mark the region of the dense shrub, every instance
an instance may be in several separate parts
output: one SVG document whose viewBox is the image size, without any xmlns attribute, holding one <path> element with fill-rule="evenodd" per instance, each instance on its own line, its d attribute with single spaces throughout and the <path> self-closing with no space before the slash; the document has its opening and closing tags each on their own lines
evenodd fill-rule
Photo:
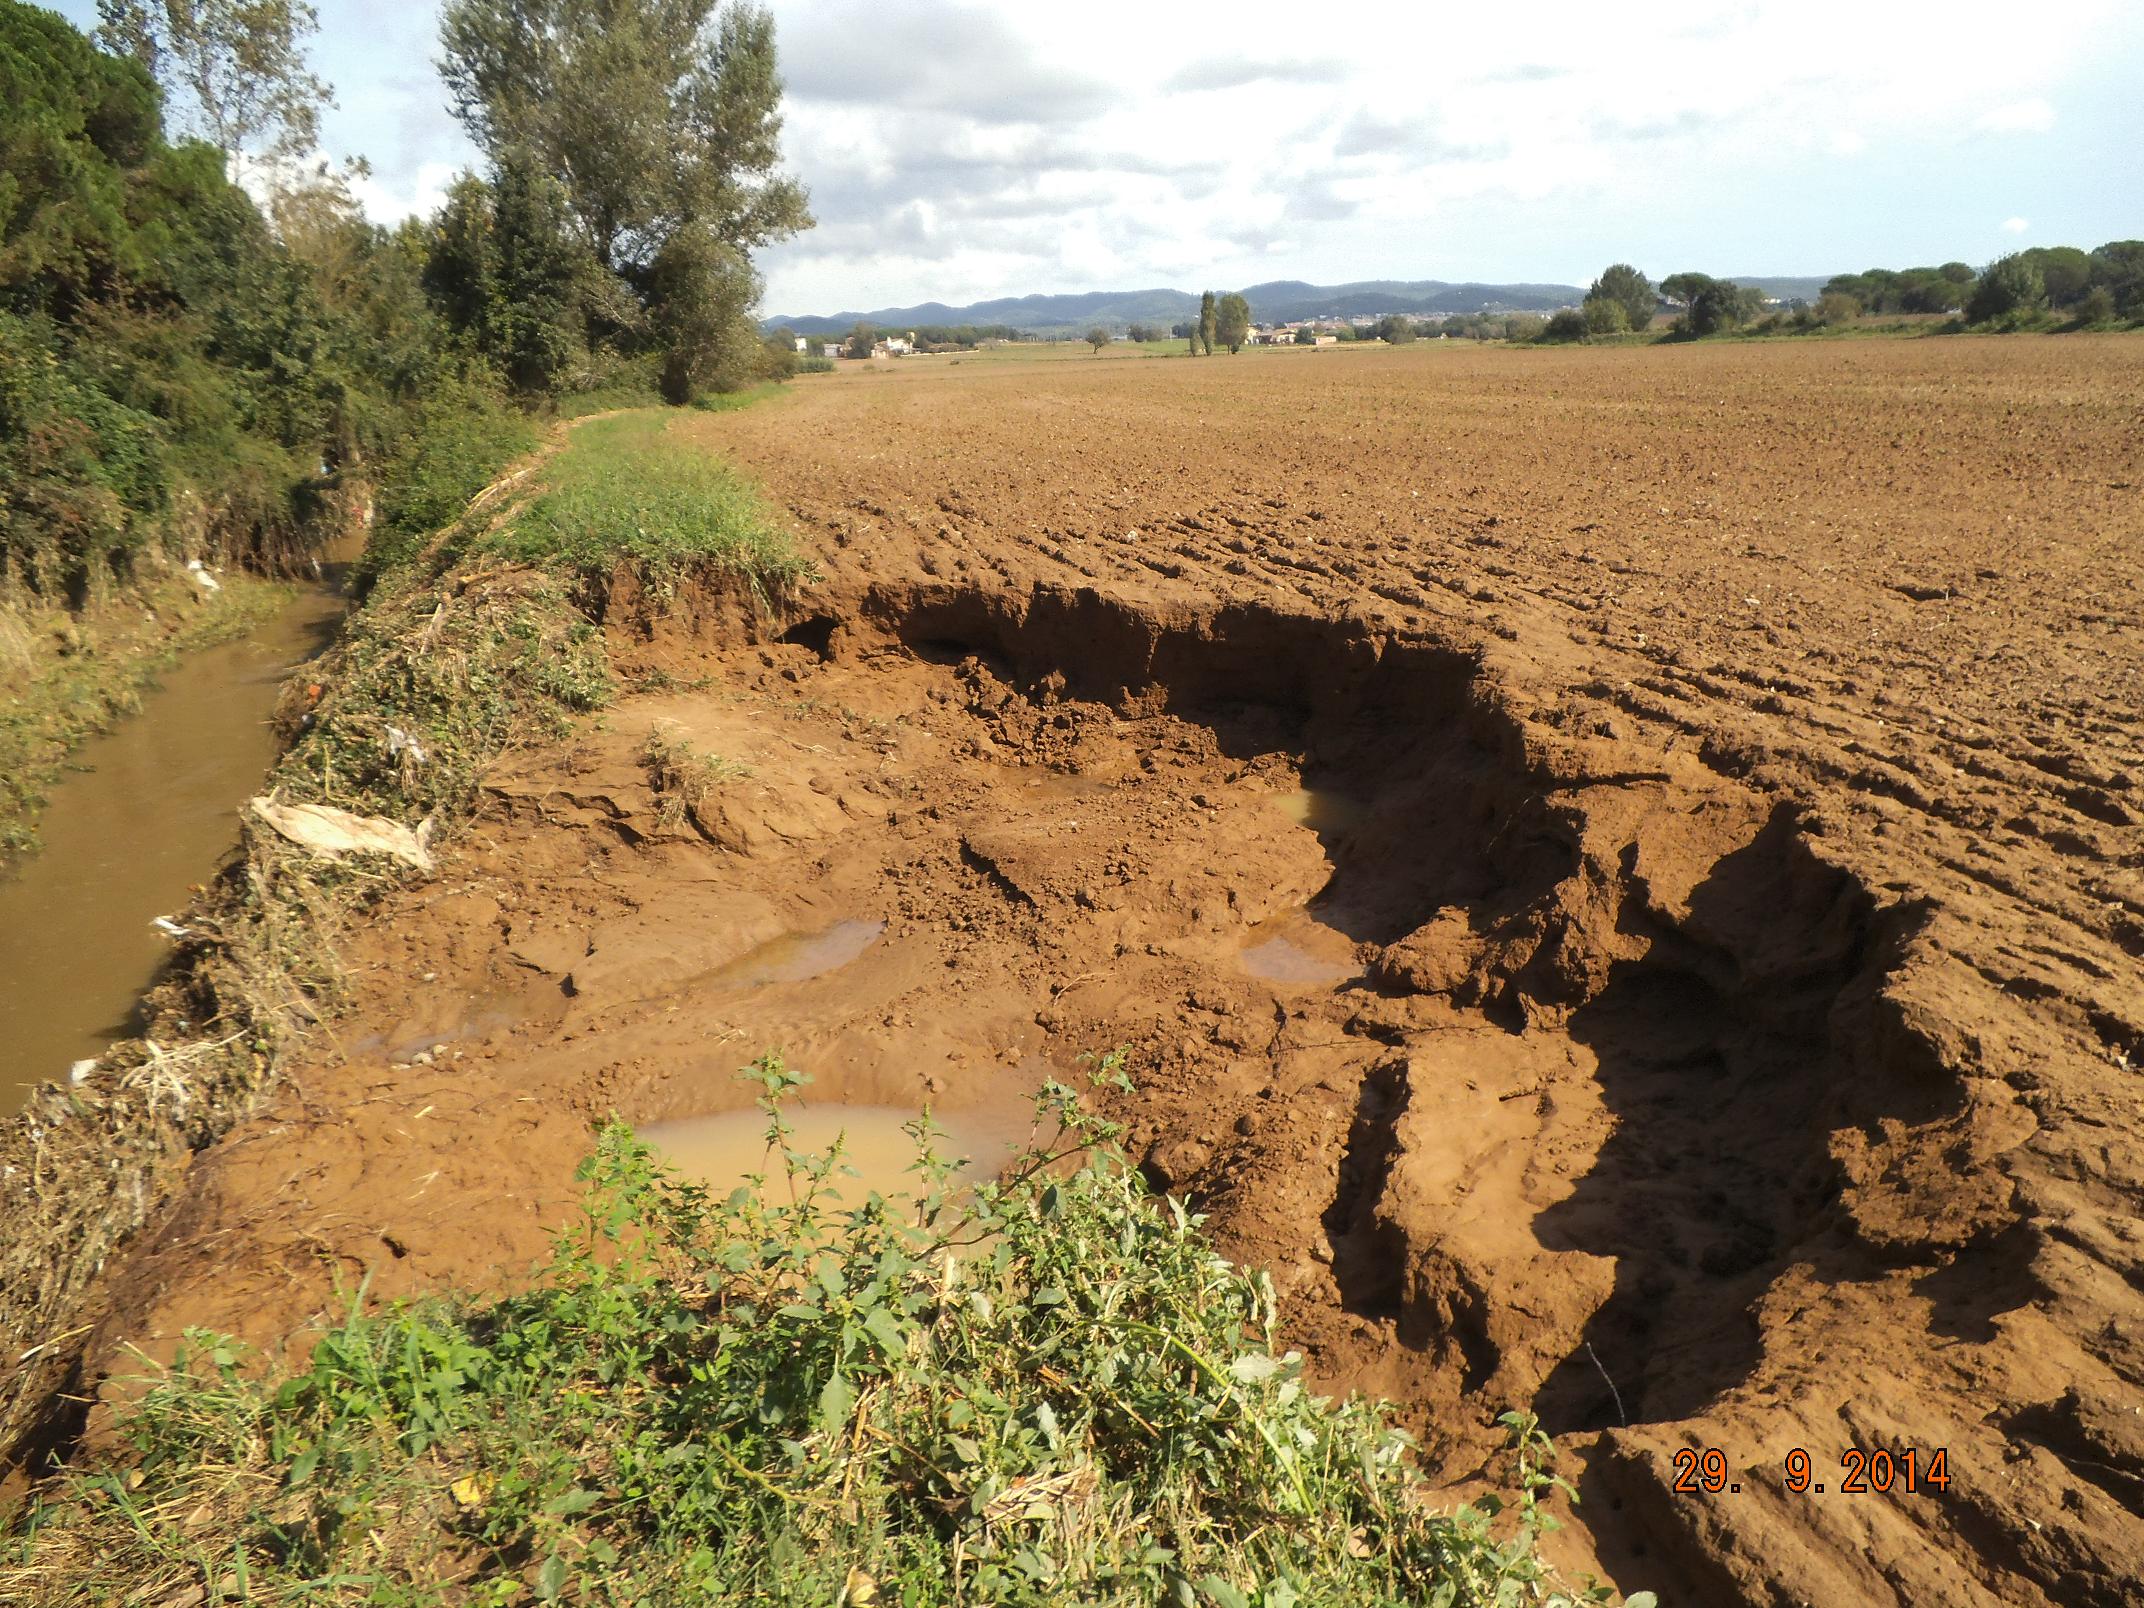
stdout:
<svg viewBox="0 0 2144 1608">
<path fill-rule="evenodd" d="M 294 210 L 280 238 L 210 146 L 164 141 L 156 90 L 138 64 L 104 54 L 51 12 L 0 0 L 0 566 L 7 584 L 76 597 L 102 574 L 122 575 L 151 543 L 210 544 L 227 556 L 296 557 L 314 482 L 364 459 L 399 435 L 398 405 L 426 382 L 434 346 L 409 255 L 395 237 L 361 224 L 350 206 Z M 174 516 L 182 502 L 199 515 L 182 525 Z M 315 248 L 318 260 L 300 258 L 291 242 Z"/>
<path fill-rule="evenodd" d="M 1588 332 L 1585 315 L 1577 309 L 1565 308 L 1552 314 L 1540 331 L 1537 338 L 1543 342 L 1558 343 L 1582 340 Z"/>
<path fill-rule="evenodd" d="M 2038 267 L 2023 254 L 2011 254 L 1992 263 L 1978 281 L 1965 305 L 1965 317 L 1972 323 L 1990 322 L 2035 309 L 2046 303 L 2046 287 Z"/>
</svg>

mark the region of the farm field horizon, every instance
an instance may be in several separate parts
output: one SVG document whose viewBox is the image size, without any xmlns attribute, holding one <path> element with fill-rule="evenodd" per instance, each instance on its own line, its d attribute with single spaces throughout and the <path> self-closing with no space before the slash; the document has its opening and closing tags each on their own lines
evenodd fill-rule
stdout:
<svg viewBox="0 0 2144 1608">
<path fill-rule="evenodd" d="M 1342 347 L 1185 362 L 916 360 L 805 377 L 749 408 L 652 415 L 665 452 L 719 457 L 757 486 L 819 578 L 773 614 L 694 583 L 666 603 L 619 586 L 598 615 L 628 690 L 602 720 L 501 760 L 435 881 L 391 891 L 342 944 L 350 1001 L 254 1115 L 196 1161 L 178 1210 L 115 1261 L 88 1371 L 116 1368 L 124 1343 L 164 1357 L 190 1324 L 270 1345 L 333 1306 L 337 1276 L 370 1267 L 380 1296 L 512 1280 L 570 1206 L 591 1120 L 657 1124 L 745 1107 L 734 1069 L 777 1047 L 833 1102 L 946 1111 L 986 1133 L 1039 1081 L 1120 1046 L 1132 1087 L 1108 1099 L 1151 1183 L 1192 1203 L 1229 1257 L 1270 1272 L 1316 1385 L 1391 1398 L 1437 1483 L 1463 1493 L 1489 1469 L 1505 1408 L 1538 1411 L 1586 1499 L 1553 1551 L 1668 1602 L 2120 1603 L 2144 1570 L 2133 1225 L 2144 1189 L 2144 994 L 2143 336 L 2081 334 L 1597 348 Z M 722 777 L 681 814 L 648 756 L 673 739 L 723 757 Z M 1918 1469 L 1913 1494 L 1841 1489 L 1876 1452 Z M 1797 1449 L 1829 1494 L 1781 1484 Z"/>
</svg>

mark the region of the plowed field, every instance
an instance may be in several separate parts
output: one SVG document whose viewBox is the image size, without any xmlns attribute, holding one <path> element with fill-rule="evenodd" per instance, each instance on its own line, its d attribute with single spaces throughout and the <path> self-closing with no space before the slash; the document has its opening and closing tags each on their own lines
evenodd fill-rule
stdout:
<svg viewBox="0 0 2144 1608">
<path fill-rule="evenodd" d="M 1567 1447 L 1585 1499 L 1568 1555 L 1675 1604 L 2132 1604 L 2144 1562 L 2144 341 L 2021 337 L 1536 352 L 1425 347 L 1037 364 L 924 361 L 800 382 L 771 404 L 671 426 L 759 478 L 825 572 L 800 614 L 769 623 L 718 597 L 605 602 L 614 653 L 658 678 L 570 747 L 515 757 L 436 882 L 393 898 L 353 951 L 354 1005 L 262 1115 L 202 1157 L 178 1210 L 118 1272 L 99 1347 L 164 1346 L 191 1321 L 278 1336 L 371 1269 L 382 1292 L 510 1275 L 565 1211 L 588 1122 L 613 1109 L 642 1123 L 744 1105 L 733 1068 L 779 1045 L 825 1099 L 992 1111 L 1085 1052 L 1128 1045 L 1130 1139 L 1156 1182 L 1197 1202 L 1230 1254 L 1270 1268 L 1319 1379 L 1394 1398 L 1435 1474 L 1462 1487 L 1494 1453 L 1496 1412 L 1531 1403 Z M 734 764 L 693 810 L 664 809 L 641 753 L 659 723 Z M 813 967 L 813 935 L 858 934 L 884 929 Z M 1798 1447 L 1823 1494 L 1785 1480 Z"/>
</svg>

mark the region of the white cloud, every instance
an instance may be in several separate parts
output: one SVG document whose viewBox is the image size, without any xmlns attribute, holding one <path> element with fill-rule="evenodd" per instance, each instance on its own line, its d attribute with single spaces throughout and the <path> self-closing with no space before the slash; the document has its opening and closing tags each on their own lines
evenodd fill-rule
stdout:
<svg viewBox="0 0 2144 1608">
<path fill-rule="evenodd" d="M 2014 0 L 1954 0 L 1935 26 L 1926 7 L 1862 6 L 1849 52 L 1807 21 L 1806 0 L 1752 0 L 1682 9 L 1701 20 L 1639 29 L 1593 0 L 1536 0 L 1519 24 L 1497 8 L 1393 7 L 1384 0 L 1334 0 L 1307 14 L 1298 0 L 1083 0 L 1076 17 L 1020 0 L 770 0 L 787 85 L 784 165 L 809 187 L 821 227 L 763 254 L 770 312 L 801 313 L 1056 290 L 1386 277 L 1585 280 L 1619 257 L 1653 270 L 1819 271 L 1960 255 L 2003 200 L 2043 194 L 2042 169 L 2099 175 L 2087 202 L 2056 192 L 2032 203 L 2048 238 L 2125 233 L 2137 192 L 2105 86 L 2144 75 L 2144 4 L 2068 0 L 2062 29 L 2011 27 Z M 436 74 L 438 0 L 318 0 L 322 24 L 315 61 L 342 101 L 322 128 L 327 152 L 370 156 L 375 174 L 356 188 L 369 215 L 384 222 L 432 207 L 475 151 L 452 117 Z M 1966 174 L 1898 205 L 1900 174 Z M 58 0 L 69 16 L 93 26 L 96 0 Z M 1977 138 L 1987 148 L 1967 166 L 1960 146 Z"/>
<path fill-rule="evenodd" d="M 2033 96 L 1999 105 L 1984 113 L 1977 119 L 1976 126 L 1985 131 L 2000 133 L 2045 133 L 2053 128 L 2057 115 L 2054 106 L 2043 97 Z"/>
<path fill-rule="evenodd" d="M 428 216 L 444 202 L 448 188 L 461 169 L 454 163 L 433 161 L 420 163 L 413 172 L 384 179 L 376 173 L 354 181 L 350 187 L 367 218 L 376 223 L 392 224 L 408 216 Z"/>
<path fill-rule="evenodd" d="M 2003 232 L 2014 235 L 2023 235 L 2029 228 L 2029 222 L 2025 217 L 2013 216 L 2003 221 L 2000 227 Z"/>
<path fill-rule="evenodd" d="M 862 0 L 771 0 L 792 91 L 784 142 L 791 167 L 812 191 L 821 229 L 765 254 L 770 311 L 801 312 L 1189 280 L 1228 285 L 1272 277 L 1582 277 L 1596 253 L 1622 254 L 1641 220 L 1681 208 L 1693 261 L 1714 237 L 1713 206 L 1747 209 L 1755 186 L 1783 170 L 1881 150 L 1897 162 L 1940 161 L 1963 129 L 2038 130 L 2054 122 L 2053 94 L 2113 0 L 2077 0 L 2087 14 L 2059 32 L 1927 25 L 1907 8 L 1867 7 L 1850 54 L 1804 22 L 1803 0 L 1744 0 L 1695 28 L 1633 33 L 1615 16 L 1581 0 L 1539 0 L 1520 53 L 1505 14 L 1335 0 L 1306 37 L 1299 0 L 1155 6 L 1151 0 L 1086 0 L 1080 36 L 1138 42 L 1102 56 L 1069 45 L 1054 12 L 1005 0 L 909 0 L 867 23 Z M 1808 230 L 1776 217 L 1764 235 L 1790 256 Z M 1250 42 L 1216 55 L 1210 46 L 1225 18 L 1225 37 Z M 1362 41 L 1341 58 L 1320 48 L 1319 39 Z M 1841 197 L 1883 221 L 1889 203 Z M 1524 251 L 1525 272 L 1493 271 Z M 1557 227 L 1582 213 L 1589 235 Z"/>
</svg>

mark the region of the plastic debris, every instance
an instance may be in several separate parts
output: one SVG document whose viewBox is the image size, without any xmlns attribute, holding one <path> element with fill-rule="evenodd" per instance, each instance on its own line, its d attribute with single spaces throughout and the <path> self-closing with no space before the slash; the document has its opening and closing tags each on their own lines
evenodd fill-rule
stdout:
<svg viewBox="0 0 2144 1608">
<path fill-rule="evenodd" d="M 362 816 L 329 806 L 314 804 L 284 804 L 267 795 L 250 800 L 249 810 L 284 839 L 323 858 L 338 859 L 352 853 L 379 853 L 390 857 L 429 873 L 434 863 L 426 842 L 432 824 L 429 819 L 415 830 L 384 818 Z"/>
<path fill-rule="evenodd" d="M 166 936 L 174 940 L 182 940 L 192 935 L 190 929 L 166 917 L 160 916 L 152 918 L 150 925 Z"/>
<path fill-rule="evenodd" d="M 87 1058 L 74 1061 L 70 1066 L 68 1075 L 70 1084 L 78 1087 L 86 1081 L 99 1064 L 96 1058 Z"/>
<path fill-rule="evenodd" d="M 389 724 L 385 728 L 387 736 L 389 757 L 400 757 L 406 753 L 413 763 L 422 764 L 426 759 L 426 753 L 416 738 L 395 725 Z"/>
<path fill-rule="evenodd" d="M 221 590 L 221 583 L 207 569 L 198 558 L 188 560 L 186 567 L 190 579 L 204 591 L 214 592 Z"/>
</svg>

